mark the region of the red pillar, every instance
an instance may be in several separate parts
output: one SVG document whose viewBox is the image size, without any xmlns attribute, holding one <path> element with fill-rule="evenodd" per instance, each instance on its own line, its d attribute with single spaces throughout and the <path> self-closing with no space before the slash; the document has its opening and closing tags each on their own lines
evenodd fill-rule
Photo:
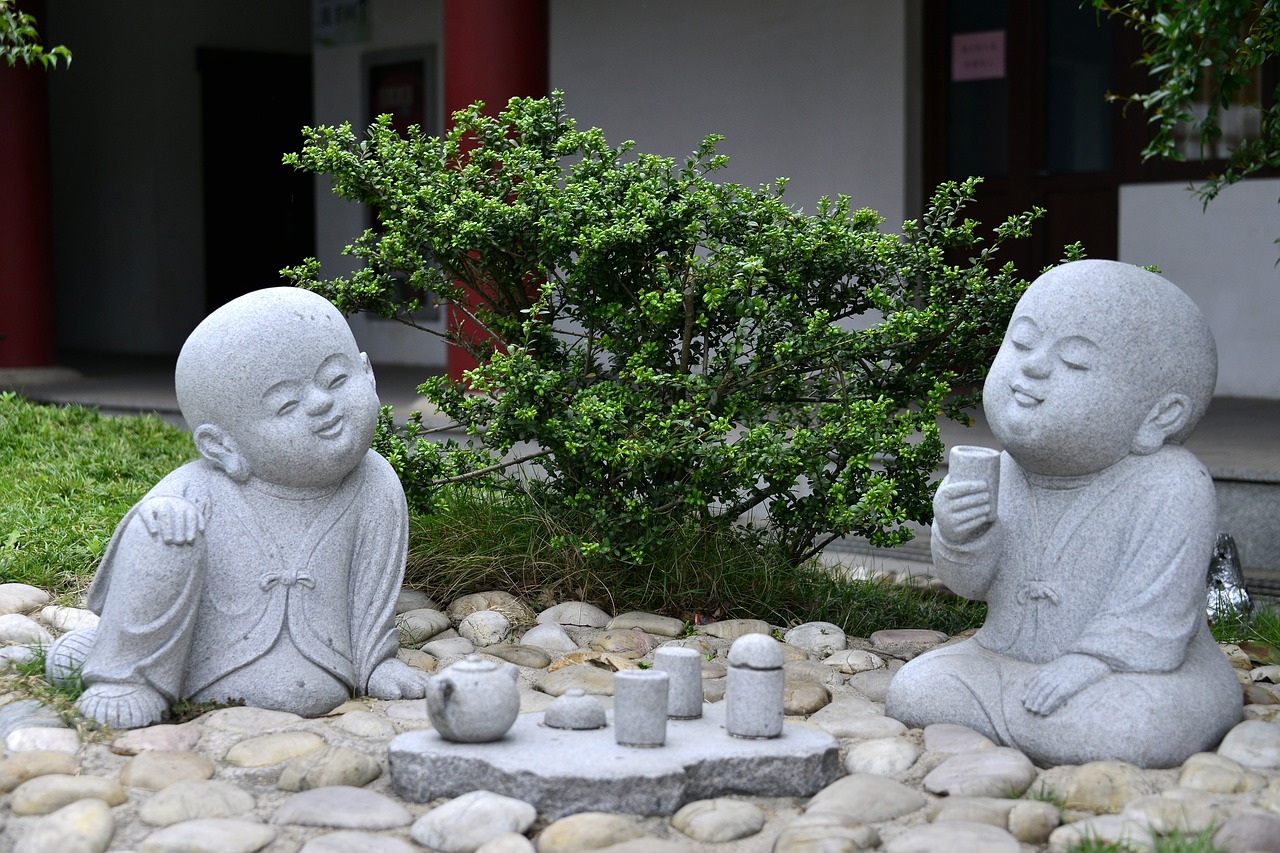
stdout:
<svg viewBox="0 0 1280 853">
<path fill-rule="evenodd" d="M 457 111 L 477 101 L 484 101 L 486 114 L 497 115 L 512 97 L 542 97 L 548 94 L 548 17 L 547 0 L 445 0 L 443 11 L 444 103 L 447 121 Z M 475 362 L 458 347 L 448 349 L 448 373 L 452 379 L 461 380 L 463 371 L 475 367 Z M 448 322 L 469 334 L 481 332 L 451 305 Z"/>
<path fill-rule="evenodd" d="M 38 65 L 28 68 L 19 63 L 12 68 L 0 61 L 0 337 L 0 367 L 42 367 L 54 364 L 49 208 L 48 111 L 45 71 Z M 40 18 L 44 3 L 23 2 L 23 8 Z"/>
</svg>

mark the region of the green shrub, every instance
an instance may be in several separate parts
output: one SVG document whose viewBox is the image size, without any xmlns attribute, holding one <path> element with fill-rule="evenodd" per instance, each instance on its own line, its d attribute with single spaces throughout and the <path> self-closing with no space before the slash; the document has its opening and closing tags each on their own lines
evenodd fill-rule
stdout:
<svg viewBox="0 0 1280 853">
<path fill-rule="evenodd" d="M 647 551 L 689 523 L 722 527 L 751 512 L 795 566 L 836 538 L 855 533 L 883 546 L 909 539 L 908 522 L 930 519 L 933 472 L 941 459 L 937 415 L 963 419 L 1025 282 L 996 255 L 1001 242 L 1026 234 L 1039 211 L 1010 218 L 983 247 L 963 211 L 978 181 L 943 185 L 920 220 L 905 223 L 902 235 L 884 233 L 876 212 L 851 209 L 849 198 L 825 199 L 808 215 L 783 202 L 784 181 L 756 189 L 710 179 L 726 162 L 710 135 L 683 164 L 607 144 L 600 129 L 577 130 L 558 93 L 546 99 L 513 99 L 498 119 L 482 116 L 479 104 L 458 113 L 448 137 L 398 136 L 384 116 L 359 141 L 348 126 L 307 129 L 305 147 L 285 162 L 333 178 L 335 193 L 371 207 L 378 222 L 347 250 L 365 263 L 351 276 L 322 282 L 314 258 L 284 274 L 326 296 L 345 312 L 370 311 L 413 324 L 412 314 L 431 293 L 461 307 L 488 335 L 449 329 L 450 342 L 468 349 L 481 362 L 462 385 L 438 376 L 420 391 L 484 446 L 438 446 L 422 439 L 420 422 L 398 435 L 384 423 L 377 446 L 397 468 L 415 507 L 430 510 L 438 484 L 474 476 L 530 491 L 540 505 L 572 522 L 560 540 L 584 553 L 640 563 Z M 516 480 L 510 470 L 513 448 L 531 446 L 536 476 Z"/>
</svg>

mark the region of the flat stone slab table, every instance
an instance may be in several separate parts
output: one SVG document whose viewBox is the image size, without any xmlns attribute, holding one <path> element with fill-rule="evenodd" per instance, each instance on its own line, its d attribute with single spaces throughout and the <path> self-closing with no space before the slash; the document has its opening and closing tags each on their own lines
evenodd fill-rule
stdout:
<svg viewBox="0 0 1280 853">
<path fill-rule="evenodd" d="M 432 729 L 399 734 L 388 746 L 392 785 L 396 795 L 409 802 L 424 802 L 483 789 L 530 802 L 549 820 L 583 811 L 619 812 L 640 815 L 671 815 L 687 802 L 734 794 L 809 797 L 839 777 L 838 742 L 825 732 L 802 725 L 786 724 L 779 738 L 752 740 L 730 737 L 724 729 L 724 703 L 705 705 L 702 719 L 668 722 L 666 744 L 657 748 L 629 748 L 615 744 L 611 711 L 607 727 L 594 730 L 569 730 L 544 727 L 541 713 L 522 714 L 503 739 L 492 743 L 468 744 L 447 742 Z"/>
</svg>

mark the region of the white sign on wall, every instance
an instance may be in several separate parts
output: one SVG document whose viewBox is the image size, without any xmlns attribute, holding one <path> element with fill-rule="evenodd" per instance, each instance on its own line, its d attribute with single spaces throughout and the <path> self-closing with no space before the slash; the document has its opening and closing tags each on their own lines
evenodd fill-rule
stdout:
<svg viewBox="0 0 1280 853">
<path fill-rule="evenodd" d="M 987 31 L 953 34 L 951 49 L 951 82 L 962 82 L 1005 78 L 1006 73 L 1005 52 L 1005 30 L 991 30 Z"/>
</svg>

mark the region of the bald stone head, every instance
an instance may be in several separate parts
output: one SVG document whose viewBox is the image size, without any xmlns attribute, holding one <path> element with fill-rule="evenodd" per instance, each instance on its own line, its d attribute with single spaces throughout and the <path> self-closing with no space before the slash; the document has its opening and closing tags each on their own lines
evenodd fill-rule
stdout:
<svg viewBox="0 0 1280 853">
<path fill-rule="evenodd" d="M 1135 266 L 1112 261 L 1087 260 L 1061 265 L 1037 278 L 1020 299 L 984 388 L 984 407 L 995 434 L 1016 459 L 1021 452 L 1032 469 L 1051 474 L 1087 474 L 1102 469 L 1125 455 L 1152 453 L 1165 443 L 1181 443 L 1199 422 L 1211 399 L 1217 372 L 1216 346 L 1206 320 L 1190 298 L 1165 278 Z"/>
<path fill-rule="evenodd" d="M 180 352 L 174 376 L 180 409 L 193 431 L 198 450 L 238 481 L 253 475 L 283 486 L 313 486 L 334 483 L 352 469 L 368 449 L 376 424 L 378 404 L 371 371 L 343 316 L 323 297 L 298 288 L 282 287 L 253 291 L 218 308 L 191 333 Z"/>
</svg>

